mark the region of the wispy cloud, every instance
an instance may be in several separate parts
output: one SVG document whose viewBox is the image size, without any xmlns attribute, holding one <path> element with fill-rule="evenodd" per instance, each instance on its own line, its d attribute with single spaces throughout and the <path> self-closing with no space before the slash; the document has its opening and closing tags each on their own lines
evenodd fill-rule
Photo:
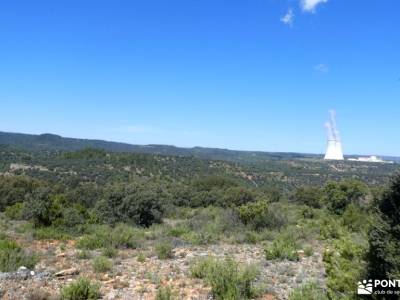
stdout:
<svg viewBox="0 0 400 300">
<path fill-rule="evenodd" d="M 321 73 L 326 73 L 330 70 L 329 69 L 328 65 L 324 64 L 319 64 L 314 66 L 314 70 Z"/>
<path fill-rule="evenodd" d="M 311 12 L 311 13 L 315 12 L 317 6 L 320 4 L 328 2 L 328 0 L 301 0 L 300 5 L 303 11 L 307 12 Z"/>
<path fill-rule="evenodd" d="M 290 7 L 288 11 L 280 20 L 282 20 L 280 21 L 287 25 L 292 26 L 294 18 L 294 14 L 292 9 Z"/>
</svg>

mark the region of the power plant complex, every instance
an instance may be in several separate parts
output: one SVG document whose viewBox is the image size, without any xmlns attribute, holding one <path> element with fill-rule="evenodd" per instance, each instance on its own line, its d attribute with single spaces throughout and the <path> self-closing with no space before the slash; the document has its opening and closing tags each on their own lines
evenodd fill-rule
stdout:
<svg viewBox="0 0 400 300">
<path fill-rule="evenodd" d="M 326 122 L 325 126 L 327 130 L 328 135 L 328 139 L 327 150 L 324 159 L 327 160 L 344 160 L 344 156 L 343 153 L 341 140 L 339 132 L 337 128 L 336 119 L 336 112 L 332 109 L 330 112 L 330 118 L 328 122 Z"/>
<path fill-rule="evenodd" d="M 333 110 L 329 111 L 330 115 L 329 121 L 324 124 L 327 130 L 328 137 L 327 148 L 326 153 L 324 159 L 327 160 L 343 161 L 344 157 L 342 148 L 342 144 L 339 132 L 336 121 L 336 112 Z M 351 161 L 367 163 L 395 163 L 391 161 L 384 160 L 374 155 L 367 157 L 361 157 L 353 158 L 355 157 L 348 158 L 348 161 Z"/>
</svg>

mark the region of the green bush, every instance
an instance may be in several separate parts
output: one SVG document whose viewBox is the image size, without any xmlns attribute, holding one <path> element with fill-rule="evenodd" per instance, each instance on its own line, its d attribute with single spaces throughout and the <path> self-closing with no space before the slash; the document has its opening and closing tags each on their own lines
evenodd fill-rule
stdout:
<svg viewBox="0 0 400 300">
<path fill-rule="evenodd" d="M 77 204 L 75 204 L 71 207 L 67 207 L 63 208 L 62 212 L 62 216 L 55 222 L 54 223 L 60 226 L 62 226 L 66 228 L 75 229 L 80 227 L 78 226 L 85 224 L 86 220 L 87 218 L 88 220 L 88 213 L 86 209 L 86 208 L 81 205 Z"/>
<path fill-rule="evenodd" d="M 137 261 L 141 263 L 145 262 L 146 261 L 146 257 L 143 253 L 139 253 L 137 257 Z"/>
<path fill-rule="evenodd" d="M 96 205 L 96 211 L 100 219 L 105 223 L 111 224 L 113 225 L 119 222 L 122 222 L 147 227 L 151 226 L 153 224 L 162 222 L 162 218 L 164 211 L 162 204 L 162 199 L 167 197 L 163 189 L 159 186 L 147 185 L 135 183 L 136 184 L 124 185 L 116 185 L 107 189 L 105 196 Z"/>
<path fill-rule="evenodd" d="M 296 191 L 293 196 L 293 201 L 297 202 L 297 203 L 306 205 L 310 207 L 317 208 L 321 208 L 322 206 L 322 202 L 323 194 L 320 188 L 312 187 L 301 187 L 296 190 Z"/>
<path fill-rule="evenodd" d="M 266 200 L 262 200 L 253 203 L 249 203 L 245 205 L 240 206 L 238 210 L 240 219 L 244 224 L 249 225 L 256 230 L 259 230 L 263 228 L 269 228 L 273 229 L 282 227 L 287 221 L 284 215 L 280 213 L 279 206 L 275 203 L 270 205 Z"/>
<path fill-rule="evenodd" d="M 239 207 L 239 216 L 243 223 L 247 225 L 252 225 L 255 229 L 259 229 L 262 228 L 266 226 L 268 221 L 267 219 L 268 215 L 268 205 L 269 205 L 267 201 L 257 201 L 259 202 L 252 203 L 246 204 L 248 205 L 243 205 Z"/>
<path fill-rule="evenodd" d="M 118 255 L 118 251 L 115 248 L 111 247 L 107 247 L 102 250 L 102 255 L 106 257 L 111 258 L 116 257 Z"/>
<path fill-rule="evenodd" d="M 103 256 L 99 256 L 95 258 L 94 258 L 92 262 L 92 265 L 95 272 L 101 273 L 109 271 L 112 269 L 113 265 L 112 261 Z"/>
<path fill-rule="evenodd" d="M 323 190 L 326 205 L 329 211 L 333 213 L 338 215 L 342 215 L 346 208 L 350 204 L 354 204 L 360 206 L 365 202 L 365 198 L 368 193 L 368 187 L 364 183 L 354 180 L 346 180 L 348 181 L 335 182 L 331 182 L 327 183 Z"/>
<path fill-rule="evenodd" d="M 308 257 L 312 256 L 314 254 L 314 250 L 312 246 L 306 246 L 304 249 L 304 254 Z"/>
<path fill-rule="evenodd" d="M 337 239 L 341 237 L 344 233 L 345 229 L 341 225 L 340 219 L 339 219 L 334 216 L 323 216 L 319 221 L 320 238 L 323 239 Z"/>
<path fill-rule="evenodd" d="M 255 197 L 254 193 L 250 190 L 242 187 L 232 187 L 228 189 L 224 192 L 224 196 L 221 198 L 217 204 L 223 207 L 232 207 L 244 205 L 250 202 L 254 202 L 255 201 Z"/>
<path fill-rule="evenodd" d="M 169 259 L 173 258 L 173 251 L 172 253 L 173 248 L 172 244 L 170 242 L 166 241 L 163 241 L 156 244 L 155 249 L 156 254 L 159 259 Z"/>
<path fill-rule="evenodd" d="M 126 224 L 119 224 L 112 230 L 111 235 L 111 242 L 114 247 L 121 248 L 127 248 L 134 249 L 139 247 L 140 245 L 140 241 L 143 237 L 143 233 L 139 230 L 134 228 L 133 227 Z"/>
<path fill-rule="evenodd" d="M 80 249 L 93 250 L 101 248 L 107 246 L 106 239 L 98 238 L 100 237 L 96 234 L 87 234 L 89 235 L 85 235 L 78 240 L 76 246 L 76 247 Z"/>
<path fill-rule="evenodd" d="M 377 201 L 378 215 L 377 220 L 370 230 L 368 239 L 369 241 L 369 249 L 367 257 L 368 263 L 368 272 L 369 278 L 382 279 L 398 279 L 400 276 L 400 174 L 393 178 L 389 190 L 385 193 L 381 199 Z"/>
<path fill-rule="evenodd" d="M 7 272 L 16 271 L 19 267 L 24 266 L 31 269 L 35 266 L 38 261 L 38 257 L 36 255 L 28 254 L 14 241 L 7 239 L 0 239 L 0 272 Z"/>
<path fill-rule="evenodd" d="M 176 226 L 178 227 L 171 228 L 168 233 L 169 236 L 174 237 L 180 237 L 184 235 L 189 233 L 190 231 L 190 229 L 184 226 Z"/>
<path fill-rule="evenodd" d="M 50 226 L 48 227 L 42 227 L 34 228 L 32 233 L 34 238 L 40 240 L 63 240 L 63 241 L 71 239 L 73 237 L 67 232 L 66 232 L 64 228 L 54 227 L 55 226 Z"/>
<path fill-rule="evenodd" d="M 11 206 L 19 202 L 24 201 L 25 197 L 33 192 L 40 186 L 40 182 L 23 176 L 0 176 L 0 211 L 3 211 L 6 207 Z"/>
<path fill-rule="evenodd" d="M 23 217 L 24 204 L 20 202 L 18 202 L 11 206 L 6 207 L 5 211 L 5 215 L 10 219 L 16 220 L 20 220 L 24 218 Z"/>
<path fill-rule="evenodd" d="M 171 288 L 169 287 L 159 287 L 157 290 L 156 299 L 154 300 L 172 300 L 174 299 Z"/>
<path fill-rule="evenodd" d="M 196 180 L 192 183 L 193 187 L 198 191 L 210 191 L 214 189 L 224 189 L 222 190 L 232 187 L 234 187 L 238 185 L 236 182 L 229 178 L 217 176 L 207 176 L 209 177 L 204 177 Z"/>
<path fill-rule="evenodd" d="M 58 219 L 62 218 L 62 207 L 61 203 L 63 199 L 58 195 L 53 195 L 52 190 L 47 187 L 40 187 L 31 194 L 27 194 L 25 201 L 23 213 L 24 218 L 32 221 L 37 227 L 42 226 L 49 226 Z"/>
<path fill-rule="evenodd" d="M 250 299 L 256 296 L 254 286 L 254 282 L 259 272 L 253 266 L 241 266 L 231 258 L 227 258 L 223 260 L 209 257 L 200 261 L 191 267 L 191 273 L 193 277 L 203 279 L 206 283 L 210 285 L 214 299 L 230 299 L 235 300 Z"/>
<path fill-rule="evenodd" d="M 122 248 L 138 248 L 143 238 L 143 233 L 137 229 L 125 224 L 120 224 L 113 228 L 106 225 L 96 226 L 92 233 L 84 235 L 77 243 L 77 247 L 81 249 L 95 250 L 96 249 L 109 247 Z"/>
<path fill-rule="evenodd" d="M 221 236 L 226 236 L 235 230 L 239 230 L 243 225 L 238 218 L 236 211 L 231 209 L 223 209 L 210 206 L 211 207 L 197 209 L 193 211 L 194 215 L 189 219 L 187 224 L 190 231 L 182 235 L 182 239 L 188 242 L 196 245 L 213 243 L 221 238 Z"/>
<path fill-rule="evenodd" d="M 365 278 L 365 266 L 364 257 L 367 249 L 367 245 L 361 245 L 356 243 L 356 237 L 346 235 L 335 241 L 324 251 L 323 260 L 325 264 L 325 268 L 327 275 L 328 296 L 332 299 L 340 299 L 350 297 L 354 294 L 354 283 Z"/>
<path fill-rule="evenodd" d="M 100 285 L 96 283 L 91 283 L 89 279 L 81 277 L 76 281 L 66 286 L 61 289 L 61 300 L 95 300 L 99 299 L 101 295 L 100 292 Z"/>
<path fill-rule="evenodd" d="M 91 254 L 88 250 L 82 250 L 78 252 L 76 256 L 77 256 L 78 259 L 84 259 L 82 260 L 89 259 L 90 259 L 92 255 Z"/>
<path fill-rule="evenodd" d="M 285 260 L 297 261 L 299 258 L 297 251 L 297 246 L 296 241 L 292 234 L 285 234 L 280 236 L 272 242 L 272 244 L 266 247 L 265 252 L 267 260 L 275 260 L 273 259 L 281 260 Z"/>
<path fill-rule="evenodd" d="M 328 300 L 328 298 L 325 291 L 319 287 L 318 287 L 316 283 L 308 283 L 292 291 L 289 296 L 289 300 Z"/>
<path fill-rule="evenodd" d="M 347 227 L 350 230 L 356 232 L 368 232 L 372 223 L 372 219 L 370 214 L 365 211 L 361 208 L 353 204 L 349 204 L 351 205 L 348 205 L 342 216 L 342 221 L 343 225 Z"/>
</svg>

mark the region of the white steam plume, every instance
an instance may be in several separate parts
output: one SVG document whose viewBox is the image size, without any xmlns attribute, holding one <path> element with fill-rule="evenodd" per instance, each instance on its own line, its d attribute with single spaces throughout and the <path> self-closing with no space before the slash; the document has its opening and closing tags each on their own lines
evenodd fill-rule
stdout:
<svg viewBox="0 0 400 300">
<path fill-rule="evenodd" d="M 326 122 L 325 125 L 325 127 L 327 131 L 328 136 L 328 140 L 334 140 L 334 136 L 332 128 L 331 122 Z"/>
<path fill-rule="evenodd" d="M 334 140 L 338 142 L 340 141 L 340 134 L 337 128 L 336 119 L 336 111 L 334 110 L 330 110 L 330 120 L 331 130 L 333 137 Z"/>
</svg>

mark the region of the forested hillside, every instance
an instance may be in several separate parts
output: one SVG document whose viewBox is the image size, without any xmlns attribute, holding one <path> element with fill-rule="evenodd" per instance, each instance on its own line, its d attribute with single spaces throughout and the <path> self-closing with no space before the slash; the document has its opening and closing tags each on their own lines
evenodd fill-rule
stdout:
<svg viewBox="0 0 400 300">
<path fill-rule="evenodd" d="M 52 134 L 31 135 L 27 134 L 0 132 L 0 145 L 7 145 L 30 151 L 53 151 L 57 150 L 68 151 L 72 151 L 81 150 L 87 148 L 93 148 L 116 152 L 123 152 L 157 154 L 179 156 L 194 156 L 206 159 L 235 161 L 250 162 L 257 162 L 261 160 L 298 159 L 305 158 L 321 158 L 321 155 L 290 153 L 276 153 L 249 151 L 238 151 L 223 149 L 197 147 L 191 148 L 182 148 L 166 145 L 134 145 L 123 143 L 111 142 L 100 140 L 96 140 L 67 138 Z"/>
<path fill-rule="evenodd" d="M 116 294 L 125 299 L 226 299 L 354 299 L 357 281 L 367 277 L 370 269 L 380 276 L 393 276 L 399 265 L 381 253 L 387 239 L 394 245 L 400 244 L 390 226 L 396 226 L 399 218 L 391 213 L 397 211 L 399 176 L 394 182 L 399 164 L 372 164 L 356 162 L 327 162 L 317 159 L 284 157 L 259 161 L 213 160 L 191 155 L 169 155 L 112 151 L 96 148 L 86 148 L 74 151 L 46 146 L 49 140 L 61 138 L 45 135 L 46 143 L 33 146 L 0 145 L 0 293 L 8 299 L 119 299 Z M 390 246 L 385 251 L 396 254 L 397 248 Z M 378 270 L 372 266 L 381 265 L 385 266 Z"/>
</svg>

